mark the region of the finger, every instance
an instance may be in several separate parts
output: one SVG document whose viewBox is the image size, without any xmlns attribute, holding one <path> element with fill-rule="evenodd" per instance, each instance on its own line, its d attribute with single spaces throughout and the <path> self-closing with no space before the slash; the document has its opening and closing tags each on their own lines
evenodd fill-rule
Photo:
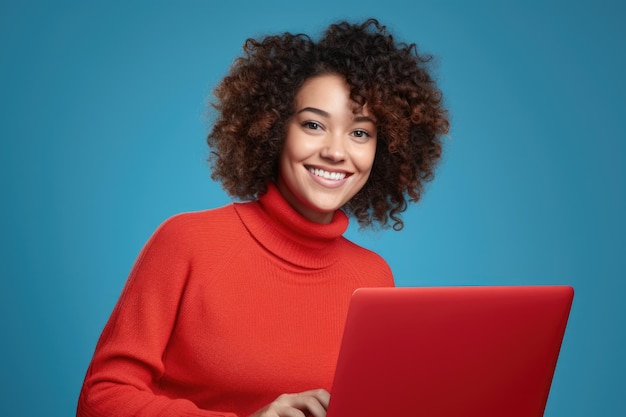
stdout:
<svg viewBox="0 0 626 417">
<path fill-rule="evenodd" d="M 276 417 L 306 417 L 303 411 L 290 405 L 277 405 L 271 410 L 275 413 Z"/>
<path fill-rule="evenodd" d="M 286 404 L 297 409 L 307 412 L 314 417 L 325 417 L 329 399 L 330 396 L 326 390 L 313 390 L 312 391 L 308 391 L 283 397 L 284 404 Z"/>
<path fill-rule="evenodd" d="M 279 403 L 275 402 L 262 409 L 249 417 L 306 417 L 302 411 L 292 407 L 284 403 Z"/>
<path fill-rule="evenodd" d="M 311 390 L 300 393 L 300 394 L 315 397 L 324 408 L 325 409 L 327 409 L 329 404 L 330 399 L 330 395 L 328 391 L 324 389 L 314 389 L 316 390 Z"/>
</svg>

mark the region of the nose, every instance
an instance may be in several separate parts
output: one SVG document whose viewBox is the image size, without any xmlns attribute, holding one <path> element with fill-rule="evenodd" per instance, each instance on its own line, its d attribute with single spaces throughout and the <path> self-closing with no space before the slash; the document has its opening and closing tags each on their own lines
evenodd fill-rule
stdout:
<svg viewBox="0 0 626 417">
<path fill-rule="evenodd" d="M 346 156 L 346 152 L 345 145 L 343 138 L 339 135 L 329 135 L 322 148 L 320 153 L 321 157 L 327 160 L 334 162 L 340 162 L 344 160 Z"/>
</svg>

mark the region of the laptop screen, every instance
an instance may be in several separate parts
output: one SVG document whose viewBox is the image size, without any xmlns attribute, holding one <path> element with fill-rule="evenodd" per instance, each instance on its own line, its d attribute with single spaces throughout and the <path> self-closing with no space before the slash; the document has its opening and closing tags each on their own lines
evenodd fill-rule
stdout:
<svg viewBox="0 0 626 417">
<path fill-rule="evenodd" d="M 503 287 L 371 288 L 357 290 L 352 297 L 335 374 L 327 417 L 433 416 L 530 417 L 543 415 L 573 297 L 573 288 L 566 286 Z"/>
</svg>

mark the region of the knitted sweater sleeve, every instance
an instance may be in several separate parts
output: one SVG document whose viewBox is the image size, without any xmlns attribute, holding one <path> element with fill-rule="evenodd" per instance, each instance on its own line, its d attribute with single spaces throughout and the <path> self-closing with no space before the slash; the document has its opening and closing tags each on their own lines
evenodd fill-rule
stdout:
<svg viewBox="0 0 626 417">
<path fill-rule="evenodd" d="M 173 399 L 158 394 L 160 378 L 164 375 L 163 356 L 176 321 L 179 305 L 189 272 L 191 255 L 188 242 L 177 223 L 177 216 L 166 222 L 154 233 L 141 252 L 132 270 L 122 293 L 99 340 L 82 388 L 77 407 L 77 417 L 123 417 L 127 416 L 146 417 L 164 416 L 179 417 L 237 417 L 233 413 L 214 412 L 200 409 L 191 401 L 184 399 Z"/>
</svg>

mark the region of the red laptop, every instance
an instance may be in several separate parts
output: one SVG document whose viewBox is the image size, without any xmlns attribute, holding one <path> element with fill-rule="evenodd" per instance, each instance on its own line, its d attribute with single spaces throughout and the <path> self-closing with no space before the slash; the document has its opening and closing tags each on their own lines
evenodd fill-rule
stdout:
<svg viewBox="0 0 626 417">
<path fill-rule="evenodd" d="M 358 289 L 352 297 L 333 385 L 327 417 L 396 417 L 400 416 L 433 417 L 536 417 L 543 416 L 573 297 L 573 290 L 570 286 L 398 288 Z"/>
</svg>

